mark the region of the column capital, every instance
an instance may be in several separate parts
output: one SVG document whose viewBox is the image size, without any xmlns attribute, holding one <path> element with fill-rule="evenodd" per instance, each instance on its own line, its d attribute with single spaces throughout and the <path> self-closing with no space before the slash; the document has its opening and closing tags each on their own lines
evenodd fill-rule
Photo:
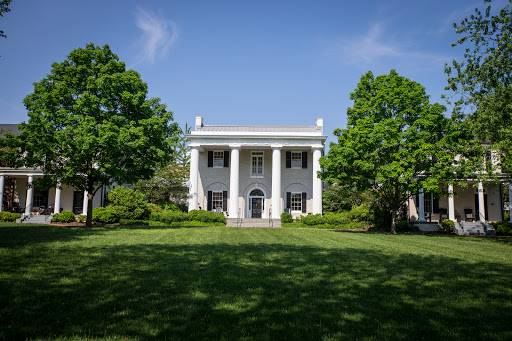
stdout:
<svg viewBox="0 0 512 341">
<path fill-rule="evenodd" d="M 231 144 L 230 143 L 229 148 L 233 150 L 234 149 L 239 149 L 237 150 L 241 149 L 241 145 L 239 144 Z"/>
<path fill-rule="evenodd" d="M 283 147 L 283 145 L 281 144 L 271 144 L 271 148 L 274 150 L 275 149 L 282 149 Z"/>
<path fill-rule="evenodd" d="M 324 148 L 324 146 L 322 145 L 312 145 L 311 148 L 313 151 L 318 150 L 323 150 Z"/>
</svg>

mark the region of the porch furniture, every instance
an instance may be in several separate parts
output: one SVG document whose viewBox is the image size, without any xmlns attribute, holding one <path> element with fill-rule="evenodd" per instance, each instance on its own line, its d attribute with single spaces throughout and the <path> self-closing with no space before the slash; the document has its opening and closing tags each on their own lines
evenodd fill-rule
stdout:
<svg viewBox="0 0 512 341">
<path fill-rule="evenodd" d="M 465 220 L 468 221 L 475 221 L 475 215 L 473 213 L 472 209 L 464 209 L 465 216 Z"/>
<path fill-rule="evenodd" d="M 458 222 L 462 221 L 461 220 L 461 215 L 456 209 L 455 212 L 455 220 Z"/>
<path fill-rule="evenodd" d="M 449 217 L 448 218 L 448 213 L 446 208 L 440 208 L 439 211 L 440 217 L 440 221 L 445 220 L 443 219 L 448 219 Z"/>
<path fill-rule="evenodd" d="M 431 222 L 432 216 L 433 215 L 429 212 L 425 212 L 425 219 L 429 222 Z"/>
<path fill-rule="evenodd" d="M 43 215 L 45 212 L 46 207 L 44 205 L 40 206 L 39 207 L 38 212 L 39 210 L 39 215 Z"/>
</svg>

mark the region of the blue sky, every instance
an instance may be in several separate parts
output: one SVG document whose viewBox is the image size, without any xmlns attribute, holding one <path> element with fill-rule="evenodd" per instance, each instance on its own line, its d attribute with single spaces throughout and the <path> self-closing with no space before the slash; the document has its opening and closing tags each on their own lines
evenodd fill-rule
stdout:
<svg viewBox="0 0 512 341">
<path fill-rule="evenodd" d="M 352 105 L 349 97 L 363 73 L 370 70 L 376 75 L 386 73 L 394 67 L 400 74 L 424 85 L 433 102 L 445 103 L 440 97 L 447 81 L 442 66 L 455 58 L 460 60 L 464 50 L 450 46 L 458 39 L 451 24 L 470 15 L 475 7 L 483 8 L 483 0 L 378 1 L 218 1 L 46 0 L 13 0 L 10 12 L 0 19 L 0 26 L 8 36 L 0 39 L 0 123 L 17 123 L 28 120 L 22 101 L 33 89 L 32 83 L 41 80 L 51 69 L 51 62 L 62 62 L 70 51 L 91 42 L 99 45 L 108 44 L 127 66 L 139 72 L 149 87 L 149 96 L 160 98 L 174 114 L 174 118 L 181 126 L 193 124 L 195 115 L 203 116 L 206 124 L 274 125 L 313 125 L 317 117 L 324 117 L 326 135 L 332 136 L 334 128 L 344 128 L 346 124 L 346 108 Z M 496 8 L 504 7 L 505 0 L 492 2 Z"/>
</svg>

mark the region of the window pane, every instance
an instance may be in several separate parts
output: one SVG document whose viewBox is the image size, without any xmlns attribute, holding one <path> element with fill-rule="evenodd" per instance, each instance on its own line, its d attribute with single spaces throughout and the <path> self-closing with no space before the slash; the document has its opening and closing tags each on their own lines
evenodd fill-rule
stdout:
<svg viewBox="0 0 512 341">
<path fill-rule="evenodd" d="M 263 152 L 253 152 L 252 154 L 251 171 L 251 175 L 255 176 L 259 176 L 263 175 Z"/>
<path fill-rule="evenodd" d="M 292 193 L 291 196 L 291 210 L 294 211 L 302 211 L 302 194 L 300 193 Z"/>
<path fill-rule="evenodd" d="M 216 167 L 223 167 L 224 165 L 224 152 L 222 151 L 214 151 L 213 166 Z"/>
<path fill-rule="evenodd" d="M 302 153 L 300 152 L 292 152 L 291 155 L 291 167 L 294 168 L 302 168 Z"/>
<path fill-rule="evenodd" d="M 214 210 L 217 208 L 223 209 L 223 193 L 221 192 L 213 192 L 212 195 L 212 209 Z"/>
</svg>

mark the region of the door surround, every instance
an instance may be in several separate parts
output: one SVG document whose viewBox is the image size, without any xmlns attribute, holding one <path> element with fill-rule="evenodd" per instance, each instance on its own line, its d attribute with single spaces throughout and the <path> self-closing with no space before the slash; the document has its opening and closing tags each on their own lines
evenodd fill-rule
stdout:
<svg viewBox="0 0 512 341">
<path fill-rule="evenodd" d="M 255 198 L 261 198 L 262 200 L 262 206 L 261 219 L 263 219 L 267 218 L 267 212 L 265 208 L 265 200 L 267 196 L 264 189 L 255 185 L 248 191 L 246 203 L 246 218 L 252 218 L 252 199 Z M 261 193 L 256 193 L 259 191 Z"/>
</svg>

